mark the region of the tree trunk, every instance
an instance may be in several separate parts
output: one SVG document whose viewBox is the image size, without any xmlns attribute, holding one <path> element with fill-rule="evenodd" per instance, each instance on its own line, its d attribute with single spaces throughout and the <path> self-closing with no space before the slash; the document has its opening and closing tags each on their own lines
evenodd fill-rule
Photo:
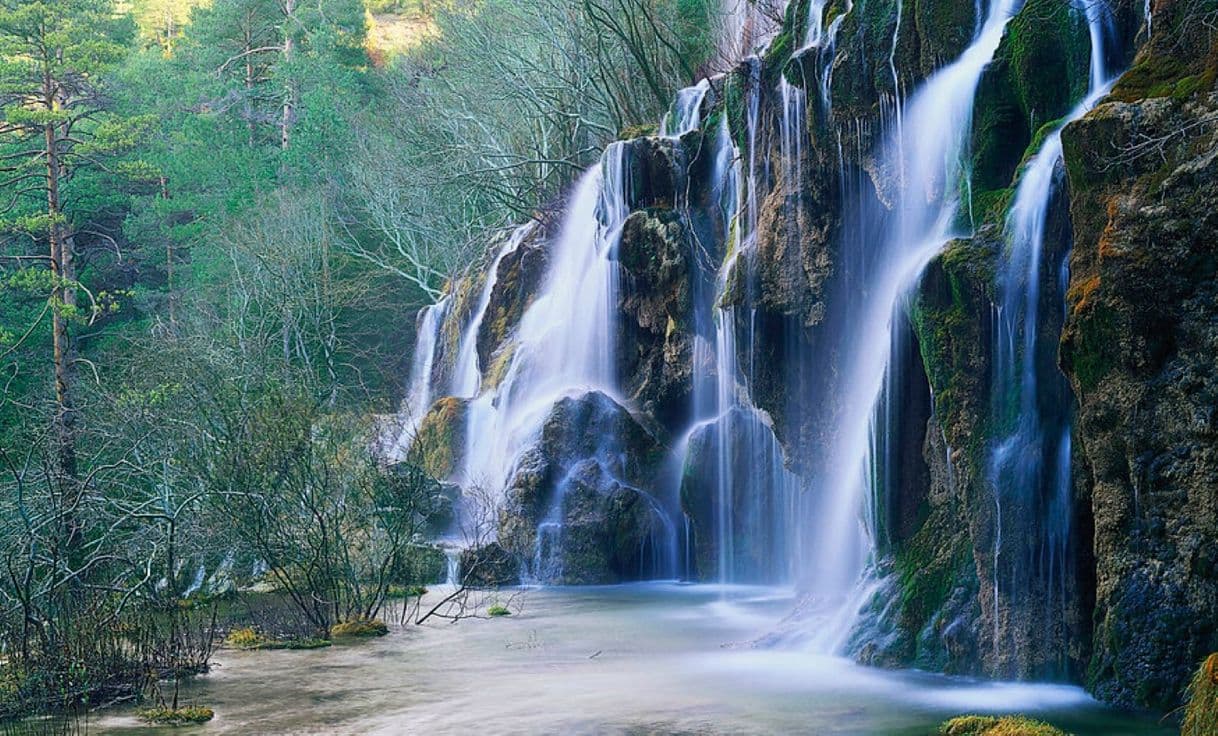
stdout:
<svg viewBox="0 0 1218 736">
<path fill-rule="evenodd" d="M 54 124 L 46 124 L 45 131 L 47 192 L 48 196 L 49 240 L 52 272 L 55 277 L 52 296 L 53 356 L 56 407 L 54 421 L 56 440 L 57 479 L 63 495 L 68 550 L 78 547 L 81 541 L 81 531 L 76 508 L 80 498 L 77 475 L 75 432 L 74 382 L 75 338 L 68 324 L 77 306 L 72 236 L 63 222 L 59 187 L 62 173 L 59 151 L 59 134 Z"/>
<path fill-rule="evenodd" d="M 247 122 L 248 144 L 251 149 L 255 146 L 256 138 L 256 124 L 254 119 L 253 102 L 252 104 L 255 83 L 252 52 L 253 46 L 253 40 L 251 27 L 252 19 L 247 19 L 247 24 L 245 28 L 245 42 L 243 50 L 245 57 L 245 97 L 243 105 L 245 118 Z"/>
<path fill-rule="evenodd" d="M 295 87 L 291 78 L 292 74 L 290 67 L 294 50 L 293 28 L 294 20 L 295 0 L 284 0 L 284 10 L 285 18 L 283 38 L 283 60 L 288 72 L 282 113 L 281 130 L 281 147 L 286 150 L 290 143 L 290 131 L 295 113 Z"/>
</svg>

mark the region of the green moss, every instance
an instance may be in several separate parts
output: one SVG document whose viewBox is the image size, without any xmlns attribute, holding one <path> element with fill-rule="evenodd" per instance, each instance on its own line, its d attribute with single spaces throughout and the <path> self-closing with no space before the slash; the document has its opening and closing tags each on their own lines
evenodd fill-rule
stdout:
<svg viewBox="0 0 1218 736">
<path fill-rule="evenodd" d="M 1218 733 L 1218 653 L 1209 656 L 1195 674 L 1188 688 L 1189 699 L 1185 709 L 1185 717 L 1182 725 L 1181 736 L 1211 736 Z"/>
<path fill-rule="evenodd" d="M 332 638 L 368 638 L 384 636 L 389 633 L 387 625 L 378 619 L 357 619 L 333 625 L 329 631 Z"/>
<path fill-rule="evenodd" d="M 976 352 L 980 340 L 978 315 L 985 313 L 979 303 L 993 279 L 993 261 L 991 252 L 970 240 L 960 240 L 952 243 L 927 267 L 921 288 L 911 307 L 911 318 L 919 343 L 923 362 L 936 399 L 935 411 L 944 429 L 948 430 L 953 418 L 968 402 L 969 394 L 974 393 Z"/>
<path fill-rule="evenodd" d="M 951 719 L 941 726 L 939 732 L 941 736 L 1067 736 L 1067 734 L 1059 729 L 1046 723 L 1019 716 L 1010 716 L 1000 717 L 969 715 Z"/>
<path fill-rule="evenodd" d="M 214 719 L 214 711 L 209 708 L 193 706 L 188 706 L 175 709 L 166 707 L 143 708 L 136 711 L 137 717 L 147 723 L 157 725 L 168 725 L 172 726 L 204 723 Z"/>
<path fill-rule="evenodd" d="M 251 628 L 242 628 L 231 631 L 224 641 L 227 647 L 248 651 L 273 650 L 307 650 L 327 647 L 331 645 L 330 640 L 310 637 L 297 638 L 282 640 L 266 636 Z"/>
<path fill-rule="evenodd" d="M 1071 339 L 1064 342 L 1062 348 L 1062 360 L 1075 377 L 1082 391 L 1092 391 L 1117 365 L 1117 334 L 1110 312 L 1102 309 L 1090 309 L 1079 317 Z M 1074 298 L 1084 302 L 1088 295 Z M 1084 288 L 1091 283 L 1084 281 Z"/>
<path fill-rule="evenodd" d="M 1003 189 L 983 191 L 974 191 L 972 201 L 972 213 L 975 220 L 979 223 L 998 224 L 1002 223 L 1010 206 L 1015 191 L 1014 188 L 1003 188 Z"/>
<path fill-rule="evenodd" d="M 1026 165 L 1043 147 L 1046 139 L 1066 123 L 1066 117 L 1062 117 L 1047 122 L 1040 126 L 1033 135 L 1019 163 L 1020 168 Z"/>
<path fill-rule="evenodd" d="M 976 23 L 974 4 L 957 0 L 917 0 L 914 4 L 911 15 L 920 41 L 922 71 L 926 73 L 946 62 L 958 57 L 971 40 Z"/>
<path fill-rule="evenodd" d="M 1030 0 L 1009 24 L 993 61 L 983 76 L 978 89 L 972 137 L 974 184 L 988 191 L 1009 186 L 1019 164 L 1026 159 L 1029 151 L 1038 150 L 1044 136 L 1055 128 L 1047 126 L 1068 113 L 1086 93 L 1089 82 L 1090 44 L 1083 16 L 1069 4 L 1050 0 Z"/>
<path fill-rule="evenodd" d="M 256 648 L 267 640 L 252 628 L 242 628 L 231 631 L 225 639 L 225 644 L 230 647 L 240 649 L 251 649 Z"/>
<path fill-rule="evenodd" d="M 955 522 L 945 510 L 932 515 L 894 556 L 895 568 L 899 585 L 902 614 L 910 630 L 919 631 L 945 603 L 960 580 L 967 579 L 971 565 L 971 550 L 966 536 L 951 528 Z"/>
<path fill-rule="evenodd" d="M 746 87 L 750 83 L 747 76 L 748 72 L 747 67 L 738 67 L 728 75 L 723 86 L 724 106 L 724 113 L 727 117 L 729 129 L 733 137 L 734 144 L 741 150 L 745 150 L 747 146 L 747 94 Z"/>
<path fill-rule="evenodd" d="M 511 614 L 510 610 L 502 604 L 497 603 L 490 606 L 487 612 L 490 617 L 501 617 L 510 616 Z"/>
<path fill-rule="evenodd" d="M 798 45 L 789 29 L 783 29 L 772 41 L 764 58 L 762 76 L 767 89 L 777 85 L 786 68 L 790 64 L 791 57 Z"/>
<path fill-rule="evenodd" d="M 456 397 L 445 397 L 436 402 L 424 418 L 418 429 L 412 449 L 413 461 L 422 467 L 430 476 L 443 479 L 449 477 L 456 469 L 461 459 L 460 455 L 464 447 L 464 435 L 466 402 Z"/>
<path fill-rule="evenodd" d="M 1214 89 L 1218 74 L 1218 63 L 1212 58 L 1208 60 L 1183 59 L 1169 53 L 1158 53 L 1150 52 L 1141 56 L 1137 63 L 1118 79 L 1111 93 L 1112 98 L 1126 102 L 1133 102 L 1143 99 L 1169 97 L 1183 99 L 1198 93 Z"/>
<path fill-rule="evenodd" d="M 658 125 L 651 123 L 628 125 L 619 132 L 618 140 L 632 140 L 638 138 L 654 136 L 658 133 Z"/>
</svg>

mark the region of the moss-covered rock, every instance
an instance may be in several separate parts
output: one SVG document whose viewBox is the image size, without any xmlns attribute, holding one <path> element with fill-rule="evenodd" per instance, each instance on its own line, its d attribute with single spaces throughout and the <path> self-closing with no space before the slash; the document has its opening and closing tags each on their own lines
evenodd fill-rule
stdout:
<svg viewBox="0 0 1218 736">
<path fill-rule="evenodd" d="M 538 292 L 547 269 L 549 252 L 546 243 L 547 233 L 543 227 L 538 226 L 531 229 L 514 250 L 500 259 L 496 278 L 477 338 L 479 365 L 483 367 L 484 385 L 497 386 L 512 350 L 511 334 Z"/>
<path fill-rule="evenodd" d="M 941 725 L 939 732 L 940 736 L 1068 736 L 1065 732 L 1047 723 L 1019 716 L 1006 716 L 1000 717 L 971 715 L 954 718 Z"/>
<path fill-rule="evenodd" d="M 372 638 L 384 636 L 389 633 L 388 626 L 382 621 L 378 619 L 356 619 L 338 623 L 331 626 L 329 633 L 333 639 L 347 638 Z"/>
<path fill-rule="evenodd" d="M 523 453 L 506 492 L 507 502 L 499 517 L 499 538 L 504 547 L 530 566 L 531 575 L 550 582 L 603 583 L 649 577 L 657 551 L 651 541 L 667 518 L 647 491 L 653 488 L 665 453 L 654 432 L 644 427 L 631 413 L 601 392 L 564 398 L 554 405 L 535 444 Z"/>
<path fill-rule="evenodd" d="M 1082 100 L 1088 88 L 1090 61 L 1090 44 L 1085 19 L 1077 6 L 1052 0 L 1030 0 L 1008 24 L 994 59 L 983 75 L 978 87 L 972 136 L 973 186 L 977 191 L 999 190 L 1010 186 L 1015 170 L 1036 133 L 1048 122 L 1060 119 Z"/>
<path fill-rule="evenodd" d="M 481 546 L 468 548 L 462 551 L 459 561 L 459 580 L 462 585 L 479 588 L 492 588 L 519 584 L 520 580 L 521 559 L 497 542 L 490 542 Z"/>
<path fill-rule="evenodd" d="M 650 209 L 634 212 L 625 223 L 619 249 L 620 262 L 623 269 L 621 310 L 623 318 L 618 322 L 618 374 L 623 377 L 623 387 L 634 403 L 675 433 L 687 419 L 692 373 L 692 291 L 697 274 L 686 254 L 692 250 L 689 234 L 678 211 L 663 209 Z"/>
<path fill-rule="evenodd" d="M 136 711 L 137 718 L 149 724 L 175 726 L 206 723 L 214 718 L 214 711 L 210 708 L 195 706 L 187 706 L 179 708 L 159 707 L 141 708 Z"/>
<path fill-rule="evenodd" d="M 466 438 L 465 428 L 467 401 L 456 397 L 444 397 L 435 402 L 423 419 L 416 433 L 410 452 L 411 459 L 425 470 L 431 477 L 443 479 L 448 478 L 460 467 L 464 457 Z"/>
</svg>

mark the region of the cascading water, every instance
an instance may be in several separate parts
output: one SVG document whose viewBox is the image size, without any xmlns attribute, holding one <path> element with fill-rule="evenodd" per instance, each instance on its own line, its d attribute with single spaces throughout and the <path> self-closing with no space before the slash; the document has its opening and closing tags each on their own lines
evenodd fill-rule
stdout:
<svg viewBox="0 0 1218 736">
<path fill-rule="evenodd" d="M 684 573 L 725 583 L 790 582 L 797 564 L 802 500 L 799 479 L 789 471 L 769 417 L 754 404 L 751 392 L 754 379 L 757 308 L 753 305 L 760 168 L 757 152 L 761 109 L 760 61 L 754 56 L 745 61 L 748 71 L 742 151 L 736 149 L 725 117 L 721 120 L 713 144 L 713 199 L 721 209 L 719 252 L 705 254 L 712 263 L 718 257 L 713 289 L 695 288 L 694 321 L 699 326 L 693 347 L 692 426 L 674 450 L 683 504 L 701 505 L 701 527 L 686 517 Z M 802 91 L 787 85 L 783 94 L 789 103 L 783 143 L 784 176 L 796 176 L 803 131 Z"/>
<path fill-rule="evenodd" d="M 1004 641 L 1001 611 L 1008 596 L 1034 600 L 1039 612 L 1033 625 L 1047 633 L 1058 623 L 1065 627 L 1072 506 L 1071 458 L 1072 402 L 1068 383 L 1055 364 L 1061 322 L 1040 317 L 1045 302 L 1040 285 L 1058 279 L 1059 298 L 1064 300 L 1068 250 L 1063 248 L 1056 263 L 1045 263 L 1046 223 L 1057 185 L 1062 159 L 1061 129 L 1083 115 L 1106 93 L 1109 85 L 1104 64 L 1104 10 L 1089 2 L 1085 8 L 1091 44 L 1088 96 L 1045 139 L 1040 149 L 1022 172 L 1007 223 L 1009 251 L 997 274 L 999 302 L 995 307 L 994 422 L 1001 430 L 990 452 L 988 472 L 993 489 L 996 513 L 993 570 L 994 647 Z M 1009 544 L 1025 545 L 1025 554 L 1003 556 Z"/>
<path fill-rule="evenodd" d="M 420 424 L 430 407 L 433 398 L 432 375 L 440 340 L 440 332 L 452 298 L 447 295 L 435 303 L 421 309 L 417 321 L 416 340 L 407 392 L 402 409 L 402 422 L 398 432 L 397 441 L 393 443 L 391 455 L 399 461 L 409 449 Z"/>
<path fill-rule="evenodd" d="M 806 92 L 801 88 L 793 85 L 783 76 L 780 81 L 780 93 L 782 105 L 782 116 L 780 129 L 781 154 L 785 172 L 787 190 L 793 192 L 799 187 L 803 177 L 802 166 L 804 139 L 806 134 Z"/>
<path fill-rule="evenodd" d="M 665 116 L 661 122 L 660 135 L 664 137 L 678 138 L 698 128 L 701 124 L 701 110 L 710 88 L 710 81 L 704 78 L 696 85 L 680 90 L 677 95 L 673 107 Z"/>
<path fill-rule="evenodd" d="M 487 271 L 484 286 L 478 302 L 469 322 L 463 330 L 453 375 L 451 391 L 452 396 L 463 398 L 471 398 L 477 395 L 481 384 L 483 372 L 479 362 L 478 347 L 479 334 L 497 282 L 499 267 L 504 258 L 513 253 L 528 236 L 535 231 L 537 223 L 532 221 L 515 229 L 501 248 L 497 252 Z"/>
<path fill-rule="evenodd" d="M 951 236 L 967 171 L 964 154 L 971 127 L 973 102 L 980 76 L 999 45 L 1004 29 L 1015 8 L 1015 0 L 995 0 L 973 42 L 956 61 L 936 72 L 905 104 L 900 128 L 888 131 L 881 154 L 885 170 L 905 172 L 900 186 L 891 193 L 891 209 L 858 194 L 862 211 L 857 220 L 880 233 L 867 247 L 861 277 L 867 291 L 850 309 L 851 334 L 844 344 L 846 358 L 840 405 L 844 408 L 837 427 L 837 437 L 815 491 L 820 499 L 808 537 L 806 585 L 824 600 L 835 622 L 813 638 L 812 647 L 822 651 L 839 650 L 857 612 L 867 564 L 873 548 L 872 530 L 867 523 L 869 500 L 874 497 L 876 433 L 883 428 L 885 385 L 892 381 L 892 334 L 902 298 L 918 275 Z"/>
<path fill-rule="evenodd" d="M 464 482 L 481 485 L 495 493 L 505 486 L 520 451 L 533 439 L 549 410 L 557 400 L 574 391 L 594 389 L 616 396 L 614 325 L 619 277 L 614 253 L 627 212 L 627 189 L 624 144 L 615 143 L 606 150 L 599 165 L 589 170 L 579 182 L 570 198 L 560 236 L 553 246 L 552 261 L 544 287 L 520 321 L 510 362 L 499 384 L 475 398 L 468 411 Z"/>
</svg>

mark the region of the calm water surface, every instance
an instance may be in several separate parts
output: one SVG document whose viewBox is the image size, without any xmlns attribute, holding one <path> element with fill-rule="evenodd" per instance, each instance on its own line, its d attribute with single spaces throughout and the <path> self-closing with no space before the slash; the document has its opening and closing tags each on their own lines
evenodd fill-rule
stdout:
<svg viewBox="0 0 1218 736">
<path fill-rule="evenodd" d="M 1077 688 L 1053 685 L 1000 684 L 914 672 L 887 672 L 799 652 L 757 648 L 749 643 L 772 629 L 794 604 L 781 590 L 653 584 L 614 587 L 542 589 L 525 593 L 522 612 L 510 617 L 394 628 L 390 637 L 315 651 L 219 652 L 214 671 L 185 688 L 184 702 L 212 707 L 217 717 L 206 726 L 172 729 L 175 734 L 824 734 L 924 736 L 949 716 L 970 712 L 1021 712 L 1048 720 L 1080 736 L 1115 736 L 1174 733 L 1152 721 L 1106 710 Z M 129 710 L 113 709 L 92 716 L 91 734 L 156 733 L 136 721 Z"/>
</svg>

